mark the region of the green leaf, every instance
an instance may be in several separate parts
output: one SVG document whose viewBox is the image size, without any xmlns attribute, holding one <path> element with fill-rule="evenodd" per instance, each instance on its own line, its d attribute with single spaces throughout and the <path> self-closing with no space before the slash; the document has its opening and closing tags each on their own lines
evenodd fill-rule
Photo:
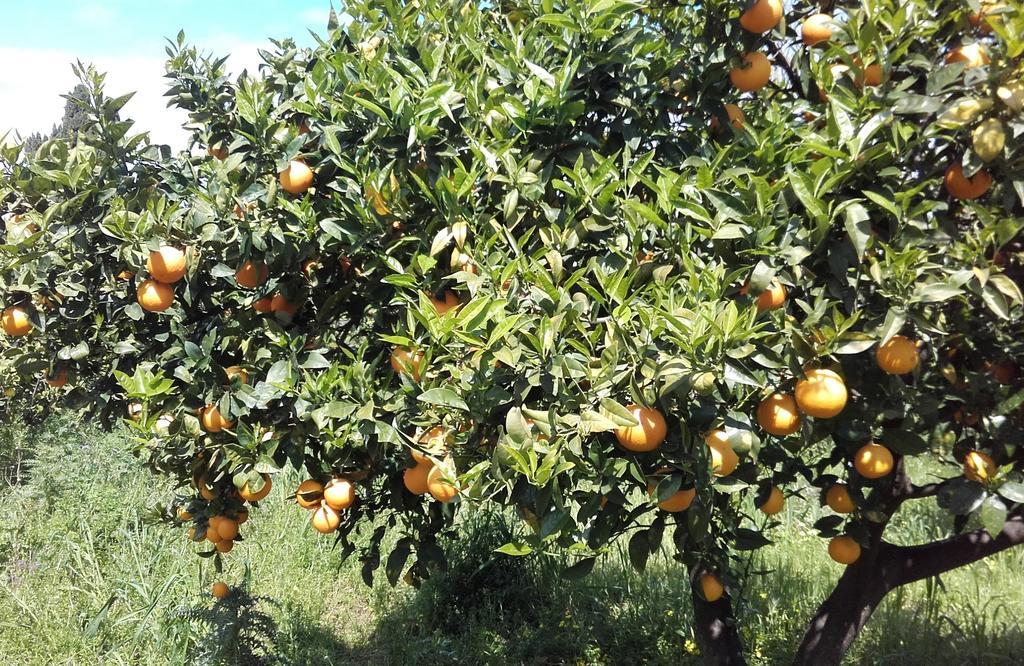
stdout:
<svg viewBox="0 0 1024 666">
<path fill-rule="evenodd" d="M 457 409 L 468 412 L 469 408 L 466 402 L 455 391 L 445 388 L 434 388 L 426 391 L 418 396 L 418 401 L 425 403 Z"/>
<path fill-rule="evenodd" d="M 496 552 L 511 556 L 525 556 L 530 554 L 534 551 L 530 546 L 524 543 L 517 543 L 511 542 L 503 545 L 496 549 Z"/>
<path fill-rule="evenodd" d="M 995 537 L 1001 532 L 1006 521 L 1007 513 L 1007 507 L 998 497 L 991 495 L 984 500 L 979 515 L 979 520 L 982 525 L 991 536 Z"/>
<path fill-rule="evenodd" d="M 1024 503 L 1024 483 L 1009 481 L 1007 481 L 1000 486 L 997 492 L 1003 497 L 1013 503 Z"/>
</svg>

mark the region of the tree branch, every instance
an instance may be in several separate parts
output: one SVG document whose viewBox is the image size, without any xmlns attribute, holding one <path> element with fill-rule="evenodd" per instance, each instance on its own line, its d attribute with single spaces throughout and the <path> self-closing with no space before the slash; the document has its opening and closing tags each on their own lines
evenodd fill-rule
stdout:
<svg viewBox="0 0 1024 666">
<path fill-rule="evenodd" d="M 894 567 L 895 585 L 902 585 L 931 577 L 974 562 L 1017 545 L 1024 543 L 1024 515 L 1019 510 L 1008 518 L 999 534 L 993 537 L 983 528 L 927 544 L 912 546 L 888 546 L 887 558 Z"/>
<path fill-rule="evenodd" d="M 808 99 L 807 95 L 803 90 L 799 78 L 786 58 L 777 45 L 775 45 L 771 40 L 767 40 L 766 45 L 773 56 L 776 64 L 784 70 L 791 85 L 800 98 Z"/>
<path fill-rule="evenodd" d="M 947 479 L 939 482 L 922 485 L 911 484 L 909 489 L 904 496 L 904 499 L 921 499 L 935 496 L 953 479 Z"/>
</svg>

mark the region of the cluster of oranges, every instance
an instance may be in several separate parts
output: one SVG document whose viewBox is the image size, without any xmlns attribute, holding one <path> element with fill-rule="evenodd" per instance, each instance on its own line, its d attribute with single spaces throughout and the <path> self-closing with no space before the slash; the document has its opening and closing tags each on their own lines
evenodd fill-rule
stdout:
<svg viewBox="0 0 1024 666">
<path fill-rule="evenodd" d="M 187 268 L 187 260 L 185 250 L 169 245 L 164 245 L 155 250 L 151 251 L 147 259 L 146 268 L 150 277 L 139 284 L 136 291 L 137 302 L 145 310 L 151 312 L 161 312 L 170 308 L 174 301 L 174 289 L 172 285 L 181 280 L 185 275 Z"/>
<path fill-rule="evenodd" d="M 252 487 L 247 483 L 241 488 L 230 487 L 224 482 L 211 484 L 201 477 L 194 478 L 194 483 L 199 495 L 178 507 L 176 515 L 179 522 L 192 522 L 187 534 L 190 541 L 197 542 L 207 541 L 212 544 L 217 552 L 223 554 L 231 552 L 236 541 L 241 539 L 238 528 L 249 519 L 249 510 L 244 504 L 259 502 L 269 494 L 272 488 L 270 475 L 262 474 L 263 484 L 257 489 Z M 214 501 L 224 508 L 218 512 L 213 511 Z"/>
<path fill-rule="evenodd" d="M 420 438 L 420 444 L 424 446 L 426 453 L 413 449 L 411 455 L 414 465 L 403 473 L 403 482 L 406 489 L 415 495 L 424 495 L 428 493 L 436 500 L 443 503 L 451 502 L 459 493 L 459 488 L 450 481 L 453 476 L 451 461 L 441 459 L 446 456 L 450 434 L 448 430 L 442 426 L 434 426 L 426 431 Z"/>
<path fill-rule="evenodd" d="M 316 531 L 323 534 L 331 533 L 337 530 L 341 521 L 341 512 L 354 504 L 356 497 L 355 488 L 349 479 L 334 477 L 326 485 L 313 479 L 303 481 L 298 487 L 295 493 L 295 500 L 301 508 L 312 511 L 311 524 Z"/>
</svg>

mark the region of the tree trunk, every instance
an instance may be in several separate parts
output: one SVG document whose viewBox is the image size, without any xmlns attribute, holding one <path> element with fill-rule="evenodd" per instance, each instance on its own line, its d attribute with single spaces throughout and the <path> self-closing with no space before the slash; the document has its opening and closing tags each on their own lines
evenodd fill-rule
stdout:
<svg viewBox="0 0 1024 666">
<path fill-rule="evenodd" d="M 705 662 L 710 665 L 723 666 L 745 666 L 746 662 L 743 653 L 743 649 L 730 600 L 727 594 L 715 602 L 707 602 L 700 594 L 700 576 L 703 571 L 694 569 L 690 571 L 692 601 L 694 610 L 694 625 L 697 641 Z"/>
<path fill-rule="evenodd" d="M 1024 516 L 1012 513 L 997 536 L 992 537 L 984 530 L 975 530 L 931 543 L 915 546 L 896 546 L 879 541 L 874 553 L 846 569 L 832 593 L 820 607 L 807 629 L 794 660 L 796 666 L 838 666 L 846 652 L 886 594 L 894 588 L 955 569 L 1024 542 Z"/>
<path fill-rule="evenodd" d="M 833 591 L 821 606 L 807 628 L 794 660 L 796 666 L 838 666 L 846 652 L 890 588 L 881 572 L 882 567 L 878 559 L 872 562 L 849 566 L 839 580 Z"/>
</svg>

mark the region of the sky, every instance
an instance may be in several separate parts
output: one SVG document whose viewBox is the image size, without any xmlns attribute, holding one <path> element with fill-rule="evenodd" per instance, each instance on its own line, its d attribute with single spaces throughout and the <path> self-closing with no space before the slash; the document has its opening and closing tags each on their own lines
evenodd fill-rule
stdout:
<svg viewBox="0 0 1024 666">
<path fill-rule="evenodd" d="M 236 74 L 246 67 L 253 72 L 260 61 L 256 48 L 270 47 L 269 38 L 293 37 L 302 46 L 313 45 L 309 30 L 325 34 L 331 0 L 61 0 L 0 0 L 0 137 L 11 129 L 24 137 L 36 131 L 47 132 L 62 118 L 65 100 L 61 96 L 72 89 L 76 81 L 70 65 L 77 60 L 92 63 L 107 74 L 106 91 L 110 97 L 133 91 L 137 93 L 121 114 L 136 121 L 136 129 L 150 131 L 152 140 L 183 149 L 187 135 L 181 128 L 185 113 L 166 108 L 164 69 L 166 40 L 184 29 L 188 43 L 220 56 L 230 54 L 229 67 Z"/>
</svg>

